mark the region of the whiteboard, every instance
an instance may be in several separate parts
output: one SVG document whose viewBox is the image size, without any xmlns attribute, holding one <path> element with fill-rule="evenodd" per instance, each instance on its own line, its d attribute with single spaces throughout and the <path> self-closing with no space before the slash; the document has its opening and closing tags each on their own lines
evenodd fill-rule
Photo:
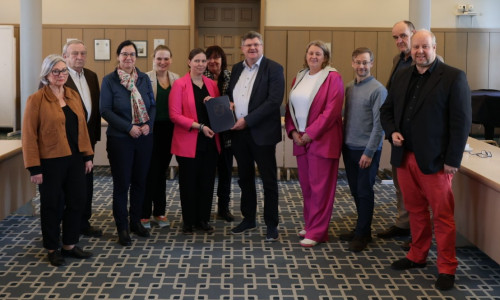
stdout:
<svg viewBox="0 0 500 300">
<path fill-rule="evenodd" d="M 17 114 L 16 109 L 16 57 L 15 46 L 14 27 L 10 25 L 0 25 L 0 50 L 0 127 L 12 128 L 14 132 L 17 130 L 16 125 L 16 118 Z"/>
</svg>

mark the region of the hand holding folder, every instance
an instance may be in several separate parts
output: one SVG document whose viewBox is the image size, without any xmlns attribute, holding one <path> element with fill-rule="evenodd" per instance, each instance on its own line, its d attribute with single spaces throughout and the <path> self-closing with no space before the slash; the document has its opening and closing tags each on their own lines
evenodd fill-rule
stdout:
<svg viewBox="0 0 500 300">
<path fill-rule="evenodd" d="M 230 129 L 234 126 L 235 122 L 235 117 L 233 112 L 230 107 L 230 101 L 228 95 L 212 98 L 205 102 L 210 122 L 211 128 L 215 133 L 226 131 Z"/>
</svg>

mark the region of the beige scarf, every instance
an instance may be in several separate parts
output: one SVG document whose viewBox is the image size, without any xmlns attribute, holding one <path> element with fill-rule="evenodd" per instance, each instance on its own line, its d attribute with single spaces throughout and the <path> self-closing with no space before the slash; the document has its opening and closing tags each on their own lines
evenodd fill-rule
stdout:
<svg viewBox="0 0 500 300">
<path fill-rule="evenodd" d="M 149 119 L 148 113 L 141 95 L 137 88 L 135 84 L 137 80 L 138 76 L 135 67 L 131 75 L 121 69 L 117 68 L 117 72 L 120 78 L 120 82 L 127 90 L 131 91 L 130 102 L 131 100 L 132 120 L 132 124 L 141 124 L 146 123 Z"/>
</svg>

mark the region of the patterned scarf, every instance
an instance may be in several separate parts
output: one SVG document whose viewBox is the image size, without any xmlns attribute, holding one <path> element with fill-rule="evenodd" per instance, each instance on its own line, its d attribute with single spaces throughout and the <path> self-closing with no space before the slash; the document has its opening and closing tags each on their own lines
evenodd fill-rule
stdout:
<svg viewBox="0 0 500 300">
<path fill-rule="evenodd" d="M 131 75 L 121 69 L 117 68 L 117 72 L 120 78 L 120 82 L 125 88 L 131 92 L 130 101 L 131 101 L 132 119 L 132 124 L 141 124 L 146 123 L 149 119 L 148 113 L 143 100 L 135 84 L 137 80 L 138 76 L 135 67 Z"/>
</svg>

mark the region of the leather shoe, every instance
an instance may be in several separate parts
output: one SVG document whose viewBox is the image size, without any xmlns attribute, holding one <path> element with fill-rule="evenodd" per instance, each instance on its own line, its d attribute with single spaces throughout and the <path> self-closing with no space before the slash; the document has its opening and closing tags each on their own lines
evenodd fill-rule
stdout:
<svg viewBox="0 0 500 300">
<path fill-rule="evenodd" d="M 150 234 L 148 230 L 139 222 L 138 223 L 131 225 L 130 228 L 131 232 L 132 232 L 139 236 L 144 237 L 150 237 Z"/>
<path fill-rule="evenodd" d="M 54 266 L 64 266 L 66 263 L 64 258 L 59 250 L 54 250 L 56 251 L 50 252 L 48 254 L 48 259 L 51 265 Z"/>
<path fill-rule="evenodd" d="M 82 250 L 80 247 L 76 246 L 75 246 L 71 249 L 67 250 L 63 248 L 62 250 L 61 248 L 61 253 L 63 256 L 67 256 L 80 259 L 84 259 L 89 258 L 93 255 L 91 252 Z"/>
<path fill-rule="evenodd" d="M 214 232 L 214 228 L 207 222 L 205 221 L 203 221 L 196 225 L 196 228 L 210 234 Z"/>
<path fill-rule="evenodd" d="M 95 227 L 89 226 L 90 227 L 81 230 L 81 234 L 85 236 L 92 237 L 100 237 L 103 235 L 103 231 L 100 229 Z"/>
<path fill-rule="evenodd" d="M 234 234 L 243 234 L 244 232 L 252 230 L 256 228 L 256 224 L 255 221 L 248 221 L 244 219 L 241 223 L 232 229 L 231 228 L 231 233 Z"/>
<path fill-rule="evenodd" d="M 410 260 L 405 257 L 399 260 L 392 263 L 391 265 L 392 269 L 397 270 L 406 270 L 414 268 L 422 268 L 426 267 L 426 262 L 422 263 L 416 263 Z"/>
<path fill-rule="evenodd" d="M 412 238 L 411 240 L 411 238 L 407 240 L 406 240 L 402 243 L 401 248 L 405 251 L 409 251 L 411 247 Z"/>
<path fill-rule="evenodd" d="M 226 220 L 224 221 L 230 222 L 234 221 L 234 217 L 230 211 L 228 210 L 230 209 L 219 209 L 217 215 L 218 218 L 221 219 Z"/>
<path fill-rule="evenodd" d="M 406 229 L 398 227 L 393 225 L 384 231 L 377 234 L 377 237 L 385 239 L 400 236 L 406 236 L 410 235 L 410 229 Z"/>
<path fill-rule="evenodd" d="M 440 273 L 437 280 L 435 284 L 435 287 L 440 290 L 448 290 L 454 287 L 455 276 L 451 274 L 448 274 Z"/>
<path fill-rule="evenodd" d="M 118 242 L 123 246 L 130 246 L 132 242 L 131 243 L 131 239 L 128 230 L 122 230 L 118 232 Z"/>
<path fill-rule="evenodd" d="M 183 225 L 182 229 L 182 233 L 185 235 L 193 235 L 193 229 L 191 225 Z"/>
<path fill-rule="evenodd" d="M 371 236 L 365 236 L 355 235 L 351 241 L 349 243 L 349 247 L 348 249 L 353 252 L 358 252 L 362 251 L 367 247 L 368 243 L 372 241 L 372 240 Z"/>
</svg>

